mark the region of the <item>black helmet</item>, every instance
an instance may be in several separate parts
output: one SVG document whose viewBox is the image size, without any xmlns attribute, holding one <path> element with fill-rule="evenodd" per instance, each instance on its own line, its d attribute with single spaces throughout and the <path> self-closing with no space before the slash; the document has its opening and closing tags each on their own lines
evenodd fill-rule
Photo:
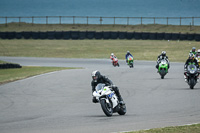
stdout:
<svg viewBox="0 0 200 133">
<path fill-rule="evenodd" d="M 97 70 L 95 71 L 93 71 L 92 74 L 92 78 L 94 82 L 98 82 L 97 81 L 100 77 L 101 75 L 99 71 Z"/>
<path fill-rule="evenodd" d="M 166 51 L 162 51 L 162 55 L 161 53 L 162 56 L 166 56 Z"/>
</svg>

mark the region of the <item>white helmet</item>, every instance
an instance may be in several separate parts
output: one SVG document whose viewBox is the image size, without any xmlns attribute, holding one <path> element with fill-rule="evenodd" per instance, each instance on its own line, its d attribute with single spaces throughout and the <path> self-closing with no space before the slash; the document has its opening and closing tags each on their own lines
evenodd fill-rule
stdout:
<svg viewBox="0 0 200 133">
<path fill-rule="evenodd" d="M 200 49 L 199 48 L 197 52 L 200 53 Z"/>
<path fill-rule="evenodd" d="M 114 53 L 111 53 L 111 56 L 114 56 Z"/>
</svg>

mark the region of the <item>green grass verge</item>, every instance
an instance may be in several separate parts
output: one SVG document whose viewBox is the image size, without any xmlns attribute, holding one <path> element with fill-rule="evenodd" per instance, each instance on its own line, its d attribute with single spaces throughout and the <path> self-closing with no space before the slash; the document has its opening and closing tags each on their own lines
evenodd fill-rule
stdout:
<svg viewBox="0 0 200 133">
<path fill-rule="evenodd" d="M 67 69 L 74 69 L 72 68 L 56 67 L 39 67 L 25 66 L 21 67 L 23 68 L 17 69 L 0 69 L 0 84 L 2 84 L 17 80 L 22 79 L 33 76 L 46 73 L 54 71 L 57 71 Z"/>
<path fill-rule="evenodd" d="M 95 25 L 77 24 L 47 24 L 49 25 L 43 24 L 35 24 L 33 25 L 29 23 L 8 23 L 7 26 L 4 24 L 0 24 L 0 31 L 14 31 L 18 32 L 25 31 L 123 31 L 134 32 L 132 31 L 139 32 L 157 32 L 176 33 L 180 33 L 178 32 L 185 33 L 200 33 L 200 26 L 189 26 L 181 25 L 183 26 L 177 25 L 163 25 L 157 24 L 139 25 Z"/>
<path fill-rule="evenodd" d="M 200 124 L 192 124 L 194 125 L 181 126 L 169 127 L 163 128 L 159 128 L 147 130 L 136 131 L 130 132 L 126 132 L 129 133 L 200 133 Z"/>
<path fill-rule="evenodd" d="M 185 62 L 188 57 L 188 54 L 192 47 L 196 47 L 196 49 L 200 49 L 200 42 L 192 41 L 182 41 L 150 40 L 31 40 L 33 39 L 27 40 L 21 39 L 19 40 L 15 39 L 13 40 L 0 40 L 0 56 L 13 56 L 18 57 L 22 56 L 27 57 L 50 57 L 73 58 L 109 58 L 110 53 L 114 53 L 119 59 L 125 59 L 125 55 L 127 50 L 131 52 L 136 60 L 147 60 L 156 61 L 159 54 L 164 50 L 166 51 L 170 61 L 177 62 Z"/>
</svg>

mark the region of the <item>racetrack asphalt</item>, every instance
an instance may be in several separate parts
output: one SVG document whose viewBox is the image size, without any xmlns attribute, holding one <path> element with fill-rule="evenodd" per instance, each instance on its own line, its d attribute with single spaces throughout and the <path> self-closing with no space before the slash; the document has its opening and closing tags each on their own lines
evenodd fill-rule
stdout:
<svg viewBox="0 0 200 133">
<path fill-rule="evenodd" d="M 76 59 L 54 58 L 6 57 L 0 57 L 0 60 L 16 63 L 18 63 L 23 66 L 47 66 L 70 67 L 82 67 L 82 69 L 65 70 L 48 73 L 9 83 L 0 85 L 0 132 L 3 133 L 94 133 L 92 132 L 101 133 L 119 132 L 162 127 L 182 125 L 196 123 L 200 123 L 200 85 L 198 82 L 192 91 L 189 87 L 184 81 L 183 74 L 183 67 L 184 63 L 178 63 L 172 62 L 168 73 L 165 77 L 165 79 L 161 79 L 155 67 L 157 61 L 134 61 L 134 68 L 130 68 L 126 65 L 124 60 L 119 61 L 121 67 L 112 67 L 110 59 Z M 96 69 L 113 81 L 114 84 L 118 86 L 127 107 L 127 115 L 121 116 L 116 113 L 111 117 L 107 117 L 103 112 L 99 103 L 96 104 L 92 103 L 91 82 L 91 72 Z"/>
</svg>

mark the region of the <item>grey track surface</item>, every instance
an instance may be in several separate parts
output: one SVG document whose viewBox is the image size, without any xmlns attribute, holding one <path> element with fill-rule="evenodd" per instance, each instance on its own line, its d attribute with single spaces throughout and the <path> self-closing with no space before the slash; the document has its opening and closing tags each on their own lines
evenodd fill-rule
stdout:
<svg viewBox="0 0 200 133">
<path fill-rule="evenodd" d="M 54 72 L 32 77 L 6 84 L 0 85 L 0 132 L 3 133 L 92 133 L 94 132 L 99 133 L 118 132 L 153 128 L 171 126 L 190 124 L 200 122 L 200 84 L 198 83 L 192 91 L 189 87 L 184 81 L 183 76 L 183 63 L 171 63 L 171 67 L 165 79 L 161 79 L 155 68 L 155 62 L 147 61 L 135 61 L 135 67 L 132 69 L 127 66 L 124 60 L 120 60 L 120 67 L 113 67 L 109 59 L 75 59 L 53 58 L 36 58 L 14 57 L 0 57 L 0 60 L 3 60 L 22 64 L 23 65 L 71 67 L 82 67 L 85 69 L 66 70 Z M 115 114 L 111 117 L 106 117 L 99 104 L 92 103 L 91 86 L 91 72 L 96 69 L 100 70 L 102 74 L 103 74 L 110 78 L 119 88 L 127 107 L 127 114 L 123 116 Z"/>
</svg>

